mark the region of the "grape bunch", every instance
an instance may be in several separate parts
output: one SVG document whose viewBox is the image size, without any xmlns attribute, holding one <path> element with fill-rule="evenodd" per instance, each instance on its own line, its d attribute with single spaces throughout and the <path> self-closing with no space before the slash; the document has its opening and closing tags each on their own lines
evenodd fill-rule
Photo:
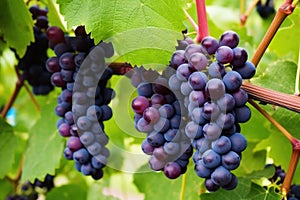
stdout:
<svg viewBox="0 0 300 200">
<path fill-rule="evenodd" d="M 30 181 L 28 181 L 24 183 L 20 186 L 20 193 L 7 196 L 6 199 L 7 200 L 37 200 L 39 196 L 39 194 L 43 192 L 44 193 L 49 192 L 54 186 L 54 176 L 47 174 L 44 179 L 43 181 L 37 179 L 36 178 L 32 184 Z"/>
<path fill-rule="evenodd" d="M 33 28 L 34 32 L 34 37 L 35 41 L 28 46 L 25 54 L 21 59 L 17 54 L 18 61 L 17 68 L 22 71 L 21 78 L 23 80 L 27 80 L 30 85 L 32 86 L 32 90 L 35 95 L 45 95 L 52 91 L 54 87 L 53 86 L 50 81 L 51 73 L 47 71 L 45 67 L 45 63 L 48 58 L 47 54 L 48 44 L 48 40 L 46 36 L 45 31 L 48 27 L 47 10 L 39 8 L 38 6 L 31 6 L 29 9 L 35 22 L 35 24 Z"/>
<path fill-rule="evenodd" d="M 138 131 L 146 133 L 147 137 L 143 142 L 141 146 L 144 153 L 151 156 L 149 160 L 149 165 L 152 170 L 159 171 L 159 170 L 164 171 L 165 176 L 171 179 L 175 179 L 185 172 L 193 151 L 188 137 L 185 136 L 182 127 L 184 123 L 182 120 L 182 112 L 180 102 L 176 96 L 168 87 L 168 81 L 166 77 L 153 70 L 147 70 L 142 67 L 139 68 L 135 67 L 130 75 L 132 84 L 137 88 L 138 96 L 132 100 L 132 107 L 135 114 L 134 119 L 136 128 Z"/>
<path fill-rule="evenodd" d="M 274 175 L 268 180 L 273 184 L 277 184 L 275 185 L 280 186 L 283 184 L 286 174 L 284 170 L 281 166 L 277 166 L 274 164 L 268 164 L 264 167 L 266 168 L 269 167 L 273 167 L 275 168 L 275 172 Z M 290 190 L 287 195 L 287 200 L 299 200 L 300 198 L 300 185 L 294 184 L 292 184 L 290 188 Z M 279 192 L 279 190 L 275 188 L 275 191 L 278 192 Z"/>
<path fill-rule="evenodd" d="M 103 168 L 106 164 L 110 152 L 105 146 L 108 142 L 108 137 L 104 131 L 104 126 L 103 121 L 110 119 L 112 116 L 112 110 L 108 105 L 115 94 L 111 88 L 107 88 L 107 84 L 113 73 L 110 68 L 106 68 L 105 59 L 111 57 L 114 51 L 111 43 L 101 42 L 95 46 L 94 42 L 86 32 L 84 26 L 77 27 L 75 31 L 75 37 L 66 36 L 59 27 L 52 26 L 48 28 L 46 33 L 49 40 L 50 47 L 54 50 L 56 56 L 48 59 L 46 63 L 46 67 L 51 74 L 51 84 L 62 89 L 55 111 L 56 115 L 62 118 L 57 123 L 57 127 L 59 132 L 62 137 L 68 137 L 67 146 L 64 151 L 64 157 L 69 160 L 74 160 L 76 169 L 86 176 L 90 175 L 95 180 L 102 178 L 103 174 Z"/>
<path fill-rule="evenodd" d="M 242 151 L 246 149 L 247 143 L 246 139 L 240 132 L 240 124 L 250 120 L 251 112 L 247 105 L 248 95 L 241 87 L 243 79 L 249 79 L 254 76 L 257 68 L 248 60 L 248 54 L 244 48 L 238 47 L 239 37 L 234 31 L 225 31 L 218 40 L 210 36 L 205 37 L 200 44 L 194 44 L 192 40 L 188 38 L 180 42 L 172 56 L 169 65 L 161 75 L 164 79 L 160 77 L 154 80 L 149 84 L 144 76 L 131 76 L 131 81 L 138 91 L 138 96 L 132 101 L 132 107 L 134 111 L 137 130 L 147 133 L 147 140 L 141 145 L 145 153 L 152 155 L 149 162 L 152 169 L 152 162 L 159 160 L 155 153 L 163 145 L 164 154 L 181 146 L 172 144 L 183 143 L 188 153 L 179 152 L 178 157 L 182 156 L 188 159 L 192 151 L 188 148 L 189 143 L 196 150 L 193 155 L 193 160 L 195 164 L 195 171 L 198 176 L 205 179 L 205 186 L 210 191 L 217 191 L 220 187 L 230 190 L 237 186 L 237 178 L 231 171 L 237 168 L 240 164 Z M 157 93 L 160 95 L 173 94 L 176 104 L 164 100 L 157 104 L 152 102 Z M 163 88 L 166 93 L 159 93 L 155 86 L 163 83 L 165 84 Z M 157 169 L 165 167 L 165 162 L 159 162 Z M 175 110 L 176 120 L 167 117 L 173 117 L 171 110 Z M 186 167 L 188 161 L 184 161 L 182 166 Z M 153 137 L 157 143 L 152 144 Z M 147 76 L 150 72 L 144 72 Z"/>
</svg>

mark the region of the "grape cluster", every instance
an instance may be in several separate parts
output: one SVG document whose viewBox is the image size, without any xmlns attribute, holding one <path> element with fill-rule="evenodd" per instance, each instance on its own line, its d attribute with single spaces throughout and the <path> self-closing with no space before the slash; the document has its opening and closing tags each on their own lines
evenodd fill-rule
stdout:
<svg viewBox="0 0 300 200">
<path fill-rule="evenodd" d="M 50 74 L 45 67 L 45 63 L 48 58 L 47 54 L 48 44 L 48 40 L 46 36 L 45 31 L 48 27 L 47 10 L 40 8 L 36 6 L 31 6 L 29 9 L 35 22 L 34 31 L 34 37 L 35 41 L 28 46 L 25 55 L 21 58 L 17 56 L 19 61 L 17 67 L 18 69 L 22 70 L 21 76 L 22 80 L 27 80 L 32 87 L 33 93 L 37 95 L 45 95 L 52 91 L 53 87 L 50 81 L 51 72 Z"/>
<path fill-rule="evenodd" d="M 134 119 L 136 128 L 138 131 L 146 133 L 147 135 L 141 146 L 144 153 L 151 156 L 149 160 L 149 165 L 153 170 L 157 171 L 161 170 L 164 171 L 165 176 L 171 179 L 174 179 L 178 177 L 186 171 L 188 163 L 193 151 L 188 137 L 186 137 L 181 126 L 183 126 L 180 102 L 172 91 L 168 87 L 168 81 L 165 75 L 160 75 L 157 71 L 145 70 L 142 66 L 141 68 L 134 68 L 131 77 L 132 84 L 136 87 L 139 95 L 132 102 L 132 107 L 135 113 Z"/>
<path fill-rule="evenodd" d="M 275 12 L 274 4 L 274 0 L 266 0 L 265 4 L 262 4 L 261 0 L 259 0 L 256 5 L 256 9 L 259 15 L 264 19 L 266 19 L 273 15 Z"/>
<path fill-rule="evenodd" d="M 42 181 L 37 179 L 36 178 L 32 184 L 29 180 L 21 185 L 20 192 L 21 190 L 20 194 L 16 194 L 10 195 L 6 197 L 6 200 L 37 200 L 39 196 L 39 193 L 43 192 L 44 193 L 49 192 L 54 186 L 54 176 L 47 174 L 44 179 L 44 181 Z"/>
<path fill-rule="evenodd" d="M 273 184 L 275 183 L 276 185 L 281 186 L 281 185 L 284 181 L 286 174 L 284 170 L 281 166 L 277 166 L 273 164 L 269 164 L 265 166 L 266 168 L 269 167 L 273 167 L 275 168 L 275 172 L 273 176 L 270 179 L 269 177 L 269 181 Z M 290 188 L 290 190 L 287 195 L 287 200 L 300 200 L 300 185 L 292 184 Z M 280 191 L 278 190 L 274 190 L 278 192 Z"/>
<path fill-rule="evenodd" d="M 170 66 L 165 69 L 160 78 L 150 80 L 154 83 L 147 83 L 145 75 L 140 78 L 133 76 L 131 78 L 133 85 L 137 87 L 139 96 L 133 100 L 132 107 L 135 112 L 135 118 L 137 130 L 147 133 L 147 139 L 142 145 L 144 152 L 152 155 L 149 162 L 152 169 L 160 169 L 164 167 L 165 163 L 161 161 L 157 168 L 151 166 L 159 160 L 155 153 L 163 145 L 164 153 L 168 155 L 168 152 L 179 148 L 172 143 L 183 143 L 188 153 L 178 152 L 186 159 L 193 152 L 188 148 L 189 143 L 196 150 L 192 157 L 195 164 L 195 171 L 198 176 L 205 179 L 205 186 L 210 191 L 215 191 L 221 187 L 228 190 L 236 188 L 238 178 L 230 171 L 237 168 L 240 164 L 242 151 L 246 149 L 247 143 L 246 139 L 240 132 L 240 124 L 250 120 L 251 112 L 247 105 L 248 96 L 245 90 L 241 89 L 243 79 L 249 79 L 254 76 L 256 69 L 254 65 L 248 61 L 248 54 L 244 48 L 238 47 L 239 37 L 234 31 L 225 31 L 218 40 L 210 36 L 204 38 L 200 44 L 194 44 L 192 40 L 188 38 L 180 42 L 170 60 Z M 162 101 L 158 105 L 152 99 L 158 95 L 166 95 L 173 94 L 176 105 L 172 102 Z M 158 84 L 164 85 L 164 93 L 160 93 L 156 88 Z M 177 116 L 175 121 L 170 114 L 174 112 Z M 151 143 L 154 137 L 156 143 Z M 184 168 L 188 161 L 183 164 Z M 148 75 L 149 71 L 144 74 Z"/>
<path fill-rule="evenodd" d="M 111 43 L 101 42 L 95 46 L 94 42 L 86 32 L 83 26 L 77 27 L 75 31 L 75 37 L 65 36 L 62 30 L 58 27 L 53 26 L 48 28 L 46 33 L 50 42 L 50 46 L 54 51 L 56 56 L 48 59 L 46 63 L 46 67 L 52 74 L 51 81 L 54 86 L 62 88 L 62 92 L 58 98 L 58 103 L 55 109 L 56 115 L 62 118 L 57 122 L 58 130 L 61 136 L 68 137 L 67 146 L 64 151 L 64 158 L 75 161 L 75 168 L 84 175 L 90 175 L 94 179 L 100 179 L 103 175 L 103 168 L 106 164 L 110 152 L 105 146 L 108 142 L 108 136 L 105 134 L 103 121 L 110 119 L 112 116 L 112 110 L 108 105 L 114 95 L 114 91 L 106 86 L 113 73 L 111 69 L 105 67 L 105 58 L 111 57 L 114 51 Z"/>
</svg>

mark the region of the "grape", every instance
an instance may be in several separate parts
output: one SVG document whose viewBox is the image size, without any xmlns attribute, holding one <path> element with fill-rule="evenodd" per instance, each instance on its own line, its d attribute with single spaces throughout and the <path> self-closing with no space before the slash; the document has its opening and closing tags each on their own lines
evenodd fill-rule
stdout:
<svg viewBox="0 0 300 200">
<path fill-rule="evenodd" d="M 77 123 L 78 128 L 80 128 L 82 130 L 86 130 L 91 127 L 92 123 L 91 122 L 88 118 L 89 117 L 83 116 L 82 116 L 78 118 Z"/>
<path fill-rule="evenodd" d="M 168 83 L 170 87 L 171 90 L 174 91 L 180 90 L 181 85 L 182 81 L 181 81 L 177 78 L 176 74 L 173 74 L 169 79 L 169 83 Z"/>
<path fill-rule="evenodd" d="M 208 95 L 212 100 L 216 100 L 219 99 L 224 96 L 225 92 L 225 81 L 224 83 L 219 79 L 213 78 L 208 81 L 206 85 L 205 90 Z M 227 74 L 223 77 L 225 78 L 225 77 Z"/>
<path fill-rule="evenodd" d="M 148 135 L 147 136 L 147 140 L 150 145 L 154 147 L 157 147 L 163 145 L 165 141 L 163 134 L 156 132 L 152 132 Z"/>
<path fill-rule="evenodd" d="M 101 144 L 95 141 L 95 142 L 88 146 L 87 147 L 88 152 L 92 155 L 94 156 L 100 153 L 102 149 L 102 148 Z"/>
<path fill-rule="evenodd" d="M 149 102 L 147 98 L 142 96 L 139 96 L 135 98 L 132 102 L 132 107 L 134 111 L 135 112 L 139 114 L 142 114 L 143 113 L 145 109 L 149 107 Z"/>
<path fill-rule="evenodd" d="M 194 139 L 194 143 L 193 141 L 194 145 L 198 152 L 202 154 L 203 153 L 211 148 L 211 142 L 203 137 L 202 138 L 195 140 Z"/>
<path fill-rule="evenodd" d="M 222 46 L 227 46 L 231 48 L 234 48 L 238 45 L 239 41 L 239 37 L 237 33 L 233 31 L 228 31 L 224 32 L 221 36 L 219 40 L 219 45 Z"/>
<path fill-rule="evenodd" d="M 223 154 L 227 153 L 231 148 L 231 141 L 228 137 L 224 136 L 222 136 L 216 140 L 212 142 L 212 150 L 213 150 L 217 153 L 222 155 Z"/>
<path fill-rule="evenodd" d="M 95 141 L 95 137 L 93 133 L 88 131 L 85 131 L 80 137 L 80 139 L 81 143 L 87 146 L 91 144 Z"/>
<path fill-rule="evenodd" d="M 191 139 L 198 139 L 202 137 L 203 136 L 202 127 L 197 124 L 193 121 L 191 121 L 186 125 L 185 130 L 185 134 Z"/>
<path fill-rule="evenodd" d="M 180 85 L 180 90 L 181 94 L 184 94 L 182 95 L 187 96 L 192 90 L 188 83 L 189 82 L 182 82 L 181 87 Z"/>
<path fill-rule="evenodd" d="M 164 168 L 164 173 L 166 176 L 167 177 L 171 179 L 174 179 L 180 176 L 181 174 L 181 166 L 175 162 L 170 162 L 166 164 Z"/>
<path fill-rule="evenodd" d="M 232 95 L 235 101 L 235 106 L 238 107 L 244 106 L 247 103 L 248 99 L 248 95 L 246 91 L 242 89 L 237 90 L 236 92 L 232 93 Z"/>
<path fill-rule="evenodd" d="M 149 165 L 151 169 L 156 171 L 161 170 L 163 169 L 166 163 L 163 161 L 158 160 L 156 157 L 152 156 L 151 156 L 149 160 Z"/>
<path fill-rule="evenodd" d="M 223 189 L 228 190 L 234 190 L 232 189 L 236 188 L 237 184 L 238 184 L 238 180 L 236 176 L 233 174 L 232 175 L 231 181 L 227 184 L 222 186 Z"/>
<path fill-rule="evenodd" d="M 243 66 L 238 68 L 236 67 L 233 68 L 233 70 L 238 72 L 241 76 L 244 79 L 248 79 L 252 78 L 255 74 L 256 72 L 256 68 L 254 64 L 248 61 Z"/>
<path fill-rule="evenodd" d="M 236 133 L 229 137 L 230 140 L 232 145 L 231 144 L 231 149 L 237 153 L 239 153 L 245 150 L 247 146 L 247 141 L 245 137 L 240 133 Z"/>
<path fill-rule="evenodd" d="M 82 164 L 86 163 L 87 161 L 88 163 L 89 158 L 89 154 L 87 150 L 84 148 L 82 148 L 78 150 L 73 153 L 73 159 L 78 162 Z"/>
<path fill-rule="evenodd" d="M 46 35 L 47 33 L 47 37 L 53 44 L 57 44 L 60 43 L 65 41 L 63 40 L 65 40 L 63 31 L 58 27 L 54 26 L 50 26 L 52 27 L 47 28 Z"/>
<path fill-rule="evenodd" d="M 205 187 L 206 187 L 208 191 L 212 192 L 217 191 L 220 187 L 220 186 L 216 184 L 210 179 L 206 179 L 205 182 Z"/>
<path fill-rule="evenodd" d="M 152 155 L 153 152 L 155 148 L 149 143 L 147 139 L 143 141 L 141 147 L 143 152 L 148 155 Z"/>
<path fill-rule="evenodd" d="M 67 147 L 66 149 L 65 147 L 64 153 L 64 157 L 68 160 L 72 160 L 73 158 L 73 152 Z"/>
<path fill-rule="evenodd" d="M 188 82 L 190 86 L 193 90 L 202 90 L 204 89 L 206 84 L 208 80 L 207 76 L 202 72 L 196 71 L 198 72 L 193 72 L 189 77 Z"/>
<path fill-rule="evenodd" d="M 202 158 L 204 166 L 211 169 L 217 167 L 221 162 L 221 156 L 217 153 L 212 150 L 212 149 L 208 149 L 210 150 L 205 151 L 202 156 Z"/>
<path fill-rule="evenodd" d="M 203 91 L 192 91 L 189 96 L 189 103 L 193 105 L 198 107 L 199 106 L 203 106 L 204 102 L 205 104 L 206 99 L 204 94 Z"/>
<path fill-rule="evenodd" d="M 158 111 L 159 111 L 160 116 L 164 118 L 168 118 L 168 119 L 172 117 L 175 113 L 173 106 L 169 104 L 165 104 L 161 106 Z"/>
<path fill-rule="evenodd" d="M 241 87 L 242 83 L 242 78 L 240 74 L 238 72 L 234 71 L 229 71 L 229 73 L 228 71 L 224 77 L 223 76 L 223 81 L 226 89 L 227 91 L 232 92 L 236 91 Z"/>
<path fill-rule="evenodd" d="M 74 152 L 82 147 L 82 145 L 79 138 L 75 136 L 71 136 L 71 138 L 70 136 L 67 142 L 67 146 L 70 150 Z"/>
<path fill-rule="evenodd" d="M 56 57 L 50 57 L 52 58 L 48 58 L 46 62 L 46 69 L 50 72 L 52 73 L 57 72 L 60 70 L 59 61 L 60 60 Z"/>
<path fill-rule="evenodd" d="M 222 131 L 216 123 L 208 123 L 203 126 L 203 133 L 206 139 L 211 140 L 215 140 L 219 138 L 221 134 Z"/>
<path fill-rule="evenodd" d="M 143 113 L 143 118 L 149 123 L 153 124 L 157 122 L 159 120 L 160 116 L 162 116 L 158 110 L 156 108 L 152 107 L 149 107 L 145 109 Z M 167 105 L 169 105 L 168 103 Z"/>
<path fill-rule="evenodd" d="M 214 121 L 218 118 L 220 114 L 220 110 L 218 106 L 213 102 L 208 102 L 204 103 L 202 112 L 202 116 L 206 119 L 210 121 Z"/>
<path fill-rule="evenodd" d="M 222 64 L 226 64 L 232 62 L 232 61 L 234 57 L 233 51 L 230 47 L 226 46 L 220 46 L 217 50 L 215 56 L 217 61 Z"/>
<path fill-rule="evenodd" d="M 102 117 L 101 120 L 104 121 L 109 120 L 112 116 L 113 115 L 112 110 L 108 105 L 105 104 L 100 107 L 102 113 Z"/>
<path fill-rule="evenodd" d="M 208 65 L 208 61 L 206 57 L 206 56 L 201 53 L 196 52 L 196 53 L 191 54 L 189 57 L 188 61 L 191 67 L 196 70 L 200 71 L 206 69 L 207 63 Z"/>
<path fill-rule="evenodd" d="M 166 141 L 170 142 L 171 141 L 175 141 L 173 142 L 178 141 L 180 140 L 180 137 L 178 133 L 178 129 L 169 129 L 168 131 L 164 133 L 164 137 Z"/>
<path fill-rule="evenodd" d="M 201 46 L 196 44 L 190 44 L 185 48 L 185 51 L 184 55 L 186 60 L 189 60 L 190 56 L 194 53 L 203 53 L 201 54 L 205 53 L 203 54 L 207 53 L 205 49 Z"/>
<path fill-rule="evenodd" d="M 97 159 L 97 157 L 92 157 L 91 162 L 92 166 L 96 169 L 100 169 L 104 167 L 105 165 L 105 164 Z"/>
<path fill-rule="evenodd" d="M 232 61 L 231 62 L 232 65 L 237 68 L 244 66 L 248 58 L 248 54 L 246 50 L 245 49 L 240 47 L 237 47 L 233 49 L 233 52 L 234 56 Z"/>
<path fill-rule="evenodd" d="M 271 16 L 276 12 L 274 6 L 274 1 L 272 0 L 267 0 L 265 4 L 264 5 L 260 2 L 262 1 L 258 1 L 256 5 L 256 10 L 260 16 L 264 19 L 268 19 Z"/>
<path fill-rule="evenodd" d="M 204 47 L 208 54 L 212 55 L 213 53 L 214 55 L 219 46 L 219 42 L 213 37 L 209 36 L 207 36 L 203 38 L 201 42 L 201 45 Z"/>
<path fill-rule="evenodd" d="M 67 137 L 71 136 L 70 132 L 70 128 L 69 124 L 65 123 L 61 123 L 63 124 L 59 125 L 58 130 L 61 136 L 66 137 Z"/>
<path fill-rule="evenodd" d="M 178 154 L 180 151 L 180 147 L 179 143 L 173 142 L 166 142 L 164 145 L 164 149 L 167 154 L 172 155 Z"/>
<path fill-rule="evenodd" d="M 138 94 L 141 96 L 147 97 L 151 97 L 153 93 L 152 88 L 152 84 L 148 83 L 140 83 L 137 88 L 138 90 Z"/>
<path fill-rule="evenodd" d="M 203 159 L 201 159 L 197 161 L 195 165 L 195 168 L 194 169 L 197 175 L 198 176 L 202 178 L 209 178 L 211 174 L 212 170 L 210 168 L 206 167 L 203 161 Z"/>
<path fill-rule="evenodd" d="M 217 100 L 217 104 L 222 112 L 229 112 L 233 110 L 235 106 L 235 100 L 232 95 L 231 95 L 227 93 L 223 96 L 223 97 Z"/>
<path fill-rule="evenodd" d="M 230 183 L 232 179 L 233 175 L 228 170 L 222 166 L 217 167 L 212 173 L 211 176 L 211 180 L 217 185 L 224 186 Z"/>
<path fill-rule="evenodd" d="M 234 151 L 230 151 L 224 155 L 222 155 L 222 166 L 229 170 L 233 170 L 237 168 L 240 164 L 240 156 L 236 153 Z"/>
<path fill-rule="evenodd" d="M 176 76 L 178 80 L 183 81 L 187 81 L 191 73 L 190 69 L 189 68 L 189 64 L 185 64 L 187 63 L 180 65 L 176 71 Z"/>
<path fill-rule="evenodd" d="M 153 131 L 153 125 L 148 122 L 143 118 L 140 118 L 136 124 L 136 127 L 138 131 L 148 133 Z"/>
<path fill-rule="evenodd" d="M 184 54 L 186 52 L 183 50 L 178 50 L 174 52 L 171 58 L 170 65 L 175 69 L 179 68 L 177 67 L 184 63 L 186 62 Z"/>
<path fill-rule="evenodd" d="M 168 159 L 168 155 L 164 150 L 163 146 L 159 146 L 159 147 L 154 148 L 153 152 L 153 156 L 155 156 L 158 160 L 165 161 Z"/>
<path fill-rule="evenodd" d="M 218 62 L 214 62 L 210 64 L 208 68 L 208 72 L 209 76 L 211 79 L 214 78 L 222 79 L 222 78 L 226 73 L 224 65 Z"/>
<path fill-rule="evenodd" d="M 245 105 L 241 107 L 236 107 L 234 110 L 235 117 L 237 121 L 237 122 L 242 123 L 243 123 L 249 120 L 251 116 L 251 112 L 248 106 Z"/>
</svg>

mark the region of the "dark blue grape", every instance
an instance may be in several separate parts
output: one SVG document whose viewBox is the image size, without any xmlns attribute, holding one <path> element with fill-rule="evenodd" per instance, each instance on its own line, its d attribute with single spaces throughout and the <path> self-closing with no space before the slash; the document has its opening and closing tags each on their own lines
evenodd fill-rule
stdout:
<svg viewBox="0 0 300 200">
<path fill-rule="evenodd" d="M 231 149 L 237 153 L 239 153 L 245 150 L 247 146 L 247 141 L 245 137 L 240 133 L 236 133 L 232 135 L 229 138 L 231 142 Z"/>
<path fill-rule="evenodd" d="M 240 164 L 240 161 L 241 159 L 239 155 L 233 151 L 230 151 L 224 155 L 222 155 L 222 166 L 229 170 L 233 170 L 237 168 Z"/>
<path fill-rule="evenodd" d="M 238 181 L 237 177 L 233 174 L 232 173 L 232 178 L 230 182 L 227 184 L 222 186 L 223 189 L 228 190 L 232 190 L 236 188 L 238 183 Z"/>
<path fill-rule="evenodd" d="M 154 147 L 157 147 L 163 145 L 165 142 L 164 135 L 161 133 L 155 132 L 151 132 L 151 133 L 147 135 L 147 140 L 150 145 Z"/>
<path fill-rule="evenodd" d="M 246 50 L 245 49 L 240 47 L 237 47 L 233 49 L 233 52 L 234 56 L 232 62 L 231 60 L 231 64 L 235 67 L 240 67 L 244 66 L 248 58 L 248 54 Z"/>
<path fill-rule="evenodd" d="M 205 73 L 197 71 L 195 72 L 193 72 L 189 77 L 188 82 L 190 86 L 193 90 L 203 90 L 205 87 L 208 80 L 208 79 Z"/>
<path fill-rule="evenodd" d="M 206 85 L 205 90 L 207 94 L 212 100 L 216 100 L 222 98 L 225 94 L 225 86 L 222 80 L 215 78 L 213 78 L 208 81 Z M 226 76 L 225 74 L 224 78 Z"/>
<path fill-rule="evenodd" d="M 212 192 L 216 191 L 221 187 L 219 185 L 214 183 L 212 180 L 212 179 L 207 178 L 206 180 L 205 178 L 205 186 L 208 191 Z"/>
<path fill-rule="evenodd" d="M 95 137 L 93 133 L 88 131 L 84 131 L 82 135 L 80 135 L 80 140 L 82 143 L 83 144 L 87 146 L 93 143 L 94 141 L 95 143 Z"/>
<path fill-rule="evenodd" d="M 200 71 L 206 69 L 207 63 L 208 65 L 208 60 L 206 56 L 204 54 L 196 52 L 196 53 L 191 54 L 189 57 L 188 61 L 190 65 L 190 69 L 191 68 L 195 70 Z"/>
<path fill-rule="evenodd" d="M 184 55 L 185 51 L 183 50 L 178 50 L 174 52 L 171 58 L 170 65 L 175 69 L 179 68 L 177 67 L 184 63 L 186 62 L 185 56 Z"/>
<path fill-rule="evenodd" d="M 180 147 L 179 143 L 173 142 L 166 142 L 164 145 L 164 149 L 167 154 L 171 155 L 175 155 L 179 153 L 180 151 Z"/>
<path fill-rule="evenodd" d="M 217 50 L 215 56 L 217 61 L 222 64 L 226 64 L 232 62 L 234 56 L 233 51 L 230 47 L 226 46 L 220 46 Z"/>
<path fill-rule="evenodd" d="M 202 156 L 203 163 L 205 167 L 212 169 L 218 166 L 221 162 L 221 156 L 217 153 L 211 149 L 210 149 L 206 151 L 205 151 Z"/>
<path fill-rule="evenodd" d="M 239 44 L 239 37 L 237 33 L 233 31 L 232 31 L 228 30 L 230 31 L 225 31 L 221 36 L 219 40 L 219 45 L 222 46 L 227 46 L 233 49 L 234 48 Z"/>
<path fill-rule="evenodd" d="M 159 119 L 153 127 L 155 131 L 164 133 L 165 132 L 170 128 L 170 121 L 168 119 L 161 117 Z"/>
<path fill-rule="evenodd" d="M 212 142 L 212 150 L 213 150 L 217 153 L 222 155 L 223 154 L 227 153 L 231 148 L 231 142 L 229 138 L 225 136 L 222 136 L 216 140 Z"/>
<path fill-rule="evenodd" d="M 222 78 L 226 73 L 224 65 L 218 62 L 214 62 L 210 64 L 208 68 L 208 72 L 210 79 L 215 78 L 222 79 Z"/>
<path fill-rule="evenodd" d="M 240 67 L 234 67 L 233 70 L 238 72 L 241 76 L 244 79 L 248 79 L 252 78 L 255 74 L 256 73 L 256 69 L 255 65 L 251 62 L 247 61 L 244 66 Z"/>
<path fill-rule="evenodd" d="M 154 151 L 154 147 L 149 143 L 147 139 L 145 139 L 142 143 L 141 147 L 143 152 L 148 155 L 152 155 L 153 151 Z"/>
<path fill-rule="evenodd" d="M 137 88 L 138 90 L 138 94 L 141 96 L 147 97 L 151 97 L 153 93 L 152 88 L 152 84 L 150 83 L 140 83 Z"/>
<path fill-rule="evenodd" d="M 234 71 L 231 71 L 227 72 L 223 78 L 223 80 L 225 87 L 228 92 L 232 92 L 236 91 L 241 87 L 242 83 L 242 78 L 240 74 L 238 72 Z"/>
<path fill-rule="evenodd" d="M 229 112 L 233 110 L 235 106 L 235 100 L 231 94 L 226 93 L 224 96 L 217 100 L 217 104 L 222 112 Z"/>
<path fill-rule="evenodd" d="M 73 159 L 82 164 L 86 163 L 89 159 L 89 155 L 88 151 L 84 148 L 82 148 L 78 150 L 73 153 Z"/>
<path fill-rule="evenodd" d="M 245 105 L 241 107 L 237 107 L 234 109 L 235 119 L 236 117 L 236 122 L 241 123 L 247 122 L 250 119 L 251 115 L 251 111 L 248 106 Z"/>
<path fill-rule="evenodd" d="M 200 126 L 193 121 L 191 121 L 186 125 L 185 130 L 185 134 L 186 134 L 188 138 L 193 139 L 198 139 L 202 137 L 203 135 L 202 126 Z"/>
<path fill-rule="evenodd" d="M 222 131 L 216 123 L 208 123 L 203 126 L 203 132 L 204 136 L 207 140 L 211 140 L 212 141 L 218 139 L 220 136 Z"/>
<path fill-rule="evenodd" d="M 224 186 L 230 183 L 232 179 L 233 175 L 231 174 L 229 170 L 228 170 L 222 166 L 217 167 L 212 173 L 211 176 L 211 180 L 216 184 L 222 186 Z"/>
<path fill-rule="evenodd" d="M 159 113 L 161 117 L 170 119 L 175 113 L 175 111 L 172 105 L 168 104 L 165 104 L 161 106 L 158 111 L 159 111 Z"/>
<path fill-rule="evenodd" d="M 198 160 L 195 164 L 195 168 L 194 169 L 197 175 L 198 176 L 202 178 L 209 178 L 211 174 L 212 170 L 209 168 L 204 165 L 206 164 L 204 164 L 202 159 Z"/>
</svg>

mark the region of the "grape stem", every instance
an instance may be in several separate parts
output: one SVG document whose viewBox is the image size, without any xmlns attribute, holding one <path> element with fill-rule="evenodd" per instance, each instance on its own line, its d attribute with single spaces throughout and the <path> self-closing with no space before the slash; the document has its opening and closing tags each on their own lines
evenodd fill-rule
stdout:
<svg viewBox="0 0 300 200">
<path fill-rule="evenodd" d="M 254 54 L 251 60 L 254 65 L 257 66 L 261 59 L 263 55 L 270 43 L 273 38 L 278 30 L 282 23 L 288 15 L 292 14 L 292 13 L 295 8 L 297 3 L 296 3 L 291 0 L 286 0 L 280 7 L 276 13 L 276 14 L 272 22 L 265 35 Z"/>
<path fill-rule="evenodd" d="M 18 187 L 20 179 L 21 179 L 22 171 L 23 168 L 24 156 L 22 156 L 17 170 L 15 178 L 12 178 L 8 176 L 5 176 L 5 179 L 12 183 L 14 188 L 14 192 L 17 192 Z"/>
<path fill-rule="evenodd" d="M 8 102 L 4 107 L 1 113 L 2 118 L 5 118 L 9 110 L 12 106 L 16 99 L 22 87 L 24 87 L 28 94 L 29 94 L 30 98 L 38 111 L 40 111 L 40 108 L 36 100 L 28 87 L 24 82 L 22 79 L 20 74 L 17 68 L 18 67 L 15 67 L 15 71 L 18 79 L 17 79 L 15 88 L 12 95 L 11 96 Z"/>
<path fill-rule="evenodd" d="M 185 9 L 183 9 L 184 12 L 188 20 L 191 24 L 196 32 L 198 32 L 198 25 L 197 24 Z"/>
<path fill-rule="evenodd" d="M 184 200 L 184 198 L 186 186 L 187 172 L 183 174 L 181 188 L 180 196 L 180 200 Z"/>
<path fill-rule="evenodd" d="M 242 26 L 245 25 L 246 22 L 248 17 L 250 14 L 254 9 L 259 1 L 260 0 L 253 0 L 252 3 L 245 13 L 242 13 L 241 11 L 240 20 Z M 241 3 L 241 7 L 242 9 L 242 4 Z M 242 3 L 244 4 L 244 2 Z M 244 6 L 246 5 L 243 5 Z"/>
<path fill-rule="evenodd" d="M 198 27 L 196 41 L 200 43 L 203 38 L 209 35 L 208 22 L 207 23 L 206 7 L 205 0 L 196 0 L 196 5 L 198 21 Z"/>
<path fill-rule="evenodd" d="M 282 195 L 286 196 L 290 188 L 293 177 L 299 160 L 300 152 L 300 140 L 291 135 L 287 130 L 270 115 L 263 109 L 254 101 L 251 99 L 249 99 L 249 103 L 255 108 L 267 119 L 291 142 L 292 146 L 292 153 L 288 169 L 283 183 L 281 189 Z"/>
<path fill-rule="evenodd" d="M 245 0 L 240 0 L 240 15 L 242 15 L 245 11 Z"/>
<path fill-rule="evenodd" d="M 260 101 L 263 103 L 266 103 L 282 107 L 296 112 L 300 113 L 300 107 L 299 100 L 300 102 L 300 97 L 295 95 L 291 95 L 283 93 L 269 89 L 258 86 L 248 82 L 243 82 L 242 87 L 248 94 L 250 99 L 251 98 Z"/>
</svg>

